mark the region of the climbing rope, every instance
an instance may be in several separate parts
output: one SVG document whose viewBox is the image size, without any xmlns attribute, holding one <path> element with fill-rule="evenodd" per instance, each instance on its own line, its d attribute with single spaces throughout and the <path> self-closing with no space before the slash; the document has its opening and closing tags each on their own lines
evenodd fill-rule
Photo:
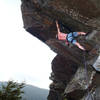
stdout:
<svg viewBox="0 0 100 100">
<path fill-rule="evenodd" d="M 89 81 L 88 72 L 86 60 L 86 53 L 85 51 L 83 57 L 84 55 L 84 62 L 85 72 L 86 78 L 87 90 L 87 98 L 84 100 L 94 100 L 94 98 L 92 94 L 90 93 L 89 88 Z"/>
</svg>

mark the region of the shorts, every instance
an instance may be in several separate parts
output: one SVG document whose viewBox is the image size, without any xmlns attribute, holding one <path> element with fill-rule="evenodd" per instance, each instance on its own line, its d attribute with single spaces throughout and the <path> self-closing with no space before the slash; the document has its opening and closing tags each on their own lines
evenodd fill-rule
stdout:
<svg viewBox="0 0 100 100">
<path fill-rule="evenodd" d="M 74 38 L 78 36 L 78 33 L 76 32 L 71 32 L 73 33 L 69 33 L 67 36 L 67 37 L 68 42 L 72 42 L 70 43 L 75 44 L 77 42 Z"/>
</svg>

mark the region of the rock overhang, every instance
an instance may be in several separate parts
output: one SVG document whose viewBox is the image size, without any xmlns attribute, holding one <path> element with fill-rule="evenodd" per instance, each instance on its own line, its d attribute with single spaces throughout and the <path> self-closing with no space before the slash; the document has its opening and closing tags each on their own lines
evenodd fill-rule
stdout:
<svg viewBox="0 0 100 100">
<path fill-rule="evenodd" d="M 69 59 L 75 66 L 75 64 L 78 66 L 83 66 L 83 51 L 76 47 L 71 45 L 70 47 L 66 46 L 65 43 L 62 42 L 57 40 L 56 37 L 57 31 L 56 27 L 55 20 L 57 20 L 63 24 L 64 29 L 61 30 L 65 32 L 74 31 L 83 31 L 88 33 L 88 35 L 86 37 L 82 36 L 78 39 L 79 41 L 88 51 L 86 54 L 86 60 L 88 64 L 89 65 L 93 65 L 99 55 L 100 47 L 100 5 L 100 0 L 86 0 L 88 1 L 80 0 L 22 0 L 21 11 L 22 9 L 22 14 L 24 25 L 25 30 L 32 34 L 43 42 L 47 45 L 55 52 L 59 55 L 63 57 L 66 57 L 63 59 Z M 81 88 L 83 93 L 85 90 L 80 87 L 77 91 L 81 91 Z M 93 71 L 90 71 L 93 69 L 89 68 L 90 76 Z M 73 91 L 68 94 L 70 95 L 70 93 L 74 94 L 76 92 L 74 91 Z M 70 87 L 69 91 L 72 87 L 71 83 L 69 83 Z M 76 84 L 74 84 L 72 85 L 76 86 Z M 66 92 L 68 92 L 68 89 L 66 88 L 67 89 Z M 74 75 L 71 72 L 72 76 Z M 77 70 L 77 69 L 78 68 L 74 69 Z M 70 70 L 71 69 L 67 70 L 70 71 Z M 65 29 L 67 28 L 68 30 Z M 96 81 L 98 84 L 97 80 Z"/>
</svg>

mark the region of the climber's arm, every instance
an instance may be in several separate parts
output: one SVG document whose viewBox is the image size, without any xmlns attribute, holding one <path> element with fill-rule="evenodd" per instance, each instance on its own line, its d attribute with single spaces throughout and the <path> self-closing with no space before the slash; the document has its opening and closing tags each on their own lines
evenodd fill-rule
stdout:
<svg viewBox="0 0 100 100">
<path fill-rule="evenodd" d="M 85 51 L 85 48 L 84 47 L 79 44 L 81 43 L 76 42 L 75 45 L 82 50 Z"/>
<path fill-rule="evenodd" d="M 58 23 L 58 21 L 56 21 L 56 25 L 58 33 L 59 35 L 60 33 L 60 29 Z"/>
</svg>

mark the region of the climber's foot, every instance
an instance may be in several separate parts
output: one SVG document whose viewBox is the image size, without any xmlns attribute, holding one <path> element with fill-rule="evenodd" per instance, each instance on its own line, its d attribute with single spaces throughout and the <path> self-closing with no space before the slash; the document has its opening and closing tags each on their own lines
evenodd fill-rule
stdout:
<svg viewBox="0 0 100 100">
<path fill-rule="evenodd" d="M 81 32 L 81 35 L 86 35 L 86 33 L 85 32 Z"/>
</svg>

